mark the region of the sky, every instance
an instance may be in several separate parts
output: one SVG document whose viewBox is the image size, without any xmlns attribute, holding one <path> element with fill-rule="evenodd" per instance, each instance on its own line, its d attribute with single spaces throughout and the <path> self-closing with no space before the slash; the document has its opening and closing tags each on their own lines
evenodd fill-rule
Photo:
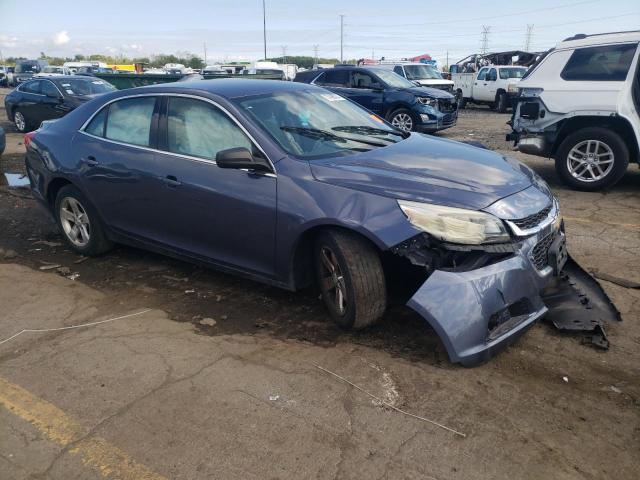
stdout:
<svg viewBox="0 0 640 480">
<path fill-rule="evenodd" d="M 398 59 L 428 53 L 444 66 L 447 58 L 453 63 L 481 49 L 483 28 L 488 27 L 487 45 L 489 51 L 524 49 L 526 40 L 527 26 L 531 24 L 530 51 L 543 51 L 575 33 L 596 33 L 640 29 L 640 0 L 539 0 L 535 2 L 515 2 L 511 0 L 458 0 L 454 1 L 400 0 L 300 0 L 266 0 L 267 57 L 286 55 L 313 55 L 316 44 L 319 57 L 340 57 L 340 15 L 343 15 L 343 59 L 372 58 Z M 0 0 L 0 54 L 4 57 L 15 56 L 38 57 L 41 51 L 51 56 L 72 56 L 76 54 L 98 54 L 136 56 L 190 52 L 203 57 L 206 43 L 207 62 L 260 59 L 264 57 L 262 0 L 157 0 L 153 1 L 127 0 Z"/>
</svg>

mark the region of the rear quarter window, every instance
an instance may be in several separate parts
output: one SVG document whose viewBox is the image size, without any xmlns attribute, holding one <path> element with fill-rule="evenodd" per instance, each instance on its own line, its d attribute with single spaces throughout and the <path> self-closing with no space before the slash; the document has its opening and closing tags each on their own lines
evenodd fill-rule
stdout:
<svg viewBox="0 0 640 480">
<path fill-rule="evenodd" d="M 625 81 L 638 44 L 619 44 L 575 49 L 561 73 L 561 79 L 568 81 Z"/>
</svg>

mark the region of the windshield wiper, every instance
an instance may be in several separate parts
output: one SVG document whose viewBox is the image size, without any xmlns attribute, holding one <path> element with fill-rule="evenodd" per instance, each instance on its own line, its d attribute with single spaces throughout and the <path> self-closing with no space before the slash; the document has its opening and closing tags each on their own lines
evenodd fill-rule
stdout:
<svg viewBox="0 0 640 480">
<path fill-rule="evenodd" d="M 340 143 L 345 143 L 349 141 L 375 146 L 382 147 L 386 146 L 386 144 L 367 140 L 340 136 L 328 131 L 324 130 L 307 127 L 283 126 L 282 125 L 281 130 L 307 136 L 314 139 L 334 141 Z"/>
<path fill-rule="evenodd" d="M 364 125 L 360 126 L 343 126 L 333 127 L 332 130 L 344 132 L 354 133 L 366 135 L 385 134 L 400 136 L 403 138 L 407 138 L 407 134 L 406 132 L 377 128 Z"/>
</svg>

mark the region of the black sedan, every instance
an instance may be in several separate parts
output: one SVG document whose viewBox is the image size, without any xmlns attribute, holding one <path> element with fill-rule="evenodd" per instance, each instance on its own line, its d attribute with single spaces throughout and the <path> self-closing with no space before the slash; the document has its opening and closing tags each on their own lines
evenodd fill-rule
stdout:
<svg viewBox="0 0 640 480">
<path fill-rule="evenodd" d="M 110 83 L 100 79 L 83 76 L 56 76 L 45 78 L 37 78 L 23 83 L 5 97 L 5 107 L 9 120 L 14 123 L 19 132 L 28 132 L 38 127 L 42 121 L 60 118 L 83 103 L 99 95 L 116 90 Z"/>
</svg>

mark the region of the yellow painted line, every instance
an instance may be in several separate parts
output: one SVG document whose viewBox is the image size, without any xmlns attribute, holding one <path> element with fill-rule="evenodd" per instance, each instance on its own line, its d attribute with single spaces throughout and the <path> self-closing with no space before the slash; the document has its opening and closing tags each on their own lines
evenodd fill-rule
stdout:
<svg viewBox="0 0 640 480">
<path fill-rule="evenodd" d="M 64 447 L 71 446 L 69 452 L 79 456 L 84 464 L 98 470 L 104 477 L 125 480 L 167 480 L 166 478 L 152 471 L 145 466 L 133 460 L 128 454 L 99 436 L 92 436 L 88 438 L 83 438 L 88 430 L 71 418 L 56 406 L 35 396 L 23 388 L 0 377 L 0 404 L 13 414 L 32 424 L 41 432 L 52 441 Z"/>
<path fill-rule="evenodd" d="M 566 220 L 584 223 L 597 224 L 611 226 L 617 226 L 625 228 L 638 229 L 640 230 L 640 224 L 610 222 L 599 220 L 593 220 L 576 217 L 564 216 L 563 218 Z"/>
</svg>

